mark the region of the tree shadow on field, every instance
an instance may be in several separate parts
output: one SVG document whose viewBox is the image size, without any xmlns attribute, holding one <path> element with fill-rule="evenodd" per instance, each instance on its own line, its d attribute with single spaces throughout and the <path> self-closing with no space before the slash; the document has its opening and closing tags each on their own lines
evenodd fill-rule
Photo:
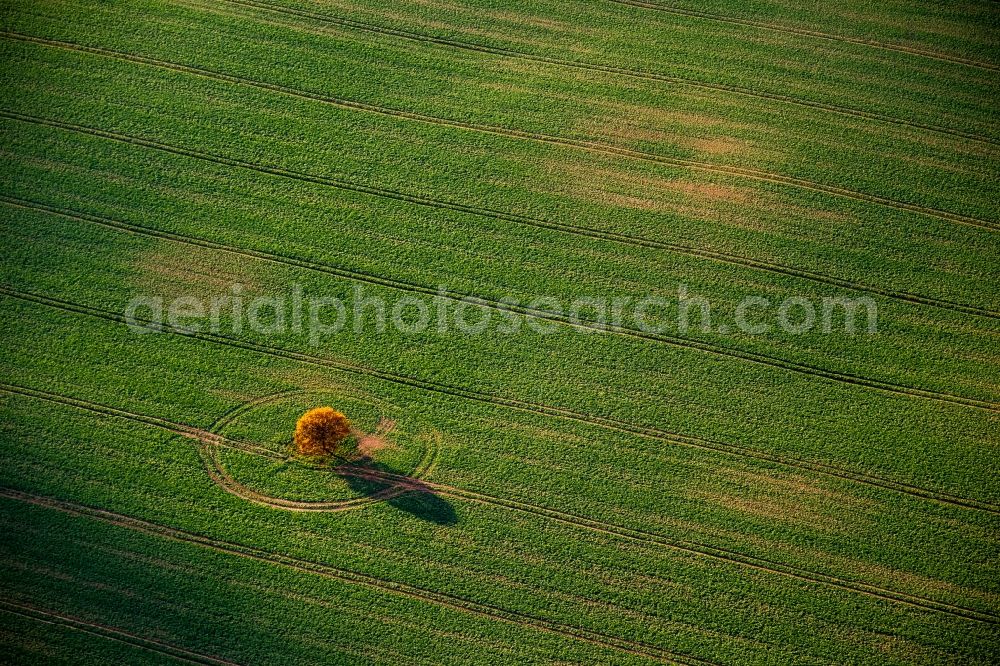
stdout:
<svg viewBox="0 0 1000 666">
<path fill-rule="evenodd" d="M 448 526 L 458 524 L 458 516 L 451 504 L 440 496 L 434 493 L 433 489 L 421 480 L 395 472 L 385 465 L 366 457 L 337 466 L 334 471 L 345 480 L 352 490 L 363 496 L 381 499 L 391 506 L 434 524 Z"/>
</svg>

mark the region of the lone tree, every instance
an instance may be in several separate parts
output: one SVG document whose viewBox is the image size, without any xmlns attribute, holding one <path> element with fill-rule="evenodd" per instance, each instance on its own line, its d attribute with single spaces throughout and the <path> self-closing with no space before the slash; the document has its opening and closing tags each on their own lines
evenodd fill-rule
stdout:
<svg viewBox="0 0 1000 666">
<path fill-rule="evenodd" d="M 312 409 L 304 413 L 297 422 L 294 437 L 294 443 L 298 453 L 309 456 L 329 455 L 335 453 L 338 446 L 351 432 L 351 424 L 344 414 L 327 406 Z"/>
</svg>

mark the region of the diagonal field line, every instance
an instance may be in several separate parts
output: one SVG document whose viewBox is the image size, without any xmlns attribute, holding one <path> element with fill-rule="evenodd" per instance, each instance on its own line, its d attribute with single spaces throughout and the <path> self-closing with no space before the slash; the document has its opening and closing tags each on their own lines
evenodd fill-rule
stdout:
<svg viewBox="0 0 1000 666">
<path fill-rule="evenodd" d="M 96 636 L 126 644 L 152 652 L 165 655 L 184 662 L 220 666 L 239 666 L 234 662 L 199 653 L 162 641 L 136 635 L 118 628 L 87 621 L 70 615 L 7 600 L 0 598 L 0 611 L 5 612 L 48 624 L 62 626 Z"/>
<path fill-rule="evenodd" d="M 635 78 L 777 102 L 857 118 L 913 128 L 962 138 L 988 144 L 1000 145 L 999 139 L 942 126 L 918 122 L 874 112 L 775 93 L 771 93 L 734 85 L 715 83 L 654 72 L 547 56 L 501 47 L 437 36 L 421 32 L 387 27 L 325 13 L 320 13 L 251 0 L 221 0 L 232 4 L 292 16 L 366 32 L 459 49 L 589 71 L 596 71 Z"/>
<path fill-rule="evenodd" d="M 280 461 L 286 461 L 288 457 L 264 447 L 248 442 L 225 437 L 216 433 L 166 419 L 141 414 L 91 401 L 83 400 L 48 392 L 0 382 L 0 391 L 66 405 L 101 415 L 125 419 L 211 445 L 220 446 Z"/>
<path fill-rule="evenodd" d="M 1000 232 L 1000 222 L 985 219 L 834 186 L 749 168 L 721 165 L 664 156 L 587 140 L 581 140 L 497 126 L 453 120 L 424 114 L 349 100 L 187 65 L 175 63 L 109 49 L 38 37 L 17 32 L 0 32 L 0 38 L 34 44 L 56 49 L 79 52 L 201 77 L 278 93 L 339 108 L 456 129 L 584 150 L 594 153 L 624 157 L 662 165 L 731 176 L 811 191 L 919 214 L 951 222 Z"/>
<path fill-rule="evenodd" d="M 1000 506 L 974 499 L 965 498 L 827 464 L 788 458 L 757 449 L 674 433 L 657 428 L 638 425 L 612 418 L 588 415 L 565 408 L 498 396 L 483 392 L 375 369 L 364 366 L 210 333 L 167 328 L 166 333 L 182 336 L 246 351 L 371 378 L 440 395 L 468 400 L 534 414 L 592 425 L 613 431 L 655 440 L 674 445 L 698 449 L 743 458 L 755 459 L 826 476 L 905 494 L 914 497 L 1000 515 Z M 0 294 L 55 309 L 105 320 L 118 324 L 126 324 L 122 314 L 49 297 L 19 291 L 0 285 Z M 134 316 L 134 323 L 147 326 L 155 323 Z"/>
<path fill-rule="evenodd" d="M 903 53 L 954 64 L 958 64 L 990 71 L 1000 71 L 1000 66 L 990 63 L 956 56 L 926 49 L 862 38 L 827 33 L 819 31 L 733 17 L 696 10 L 685 9 L 654 2 L 639 0 L 608 0 L 621 4 L 665 13 L 723 23 L 739 25 L 777 32 L 831 41 L 860 45 L 878 49 Z"/>
<path fill-rule="evenodd" d="M 787 360 L 765 354 L 716 345 L 684 337 L 643 331 L 624 326 L 583 319 L 571 319 L 559 313 L 481 297 L 474 294 L 439 290 L 426 286 L 367 273 L 363 273 L 325 264 L 254 250 L 233 247 L 221 243 L 85 214 L 66 211 L 16 198 L 0 195 L 0 201 L 14 206 L 39 210 L 66 218 L 100 225 L 120 231 L 196 246 L 326 274 L 357 282 L 466 303 L 541 320 L 577 329 L 636 339 L 755 364 L 825 380 L 913 398 L 927 399 L 1000 413 L 1000 404 L 984 400 L 890 382 Z"/>
<path fill-rule="evenodd" d="M 702 543 L 669 537 L 644 530 L 631 528 L 559 510 L 485 494 L 423 479 L 415 486 L 413 477 L 371 470 L 344 470 L 345 474 L 374 481 L 396 483 L 397 488 L 386 488 L 387 494 L 404 494 L 422 487 L 450 497 L 519 512 L 600 534 L 698 557 L 705 557 L 733 566 L 743 567 L 812 584 L 819 584 L 882 600 L 991 624 L 1000 623 L 1000 618 L 993 614 L 962 606 L 810 570 L 776 561 Z M 0 383 L 0 391 L 69 406 L 99 414 L 104 414 L 148 424 L 150 417 L 48 392 Z M 177 424 L 176 434 L 187 437 L 190 426 Z M 256 454 L 256 452 L 237 445 L 233 447 Z M 225 488 L 225 483 L 213 477 L 214 481 Z M 295 502 L 279 508 L 295 508 Z"/>
<path fill-rule="evenodd" d="M 714 666 L 711 662 L 669 651 L 652 645 L 628 640 L 484 603 L 447 593 L 439 592 L 330 565 L 298 558 L 242 544 L 215 539 L 195 533 L 170 527 L 130 516 L 71 502 L 0 487 L 0 497 L 87 518 L 153 536 L 202 547 L 223 554 L 241 557 L 339 581 L 348 584 L 361 586 L 486 618 L 553 634 L 594 645 L 662 662 L 690 666 Z"/>
<path fill-rule="evenodd" d="M 230 161 L 224 163 L 265 173 L 306 180 L 335 188 L 437 209 L 450 210 L 477 216 L 635 247 L 661 250 L 682 255 L 805 280 L 817 283 L 881 296 L 909 304 L 924 305 L 994 319 L 1000 319 L 1000 312 L 979 307 L 860 283 L 812 271 L 707 249 L 668 243 L 648 238 L 537 218 L 371 186 L 338 178 L 315 176 L 309 174 L 273 169 L 252 163 Z M 148 141 L 134 136 L 104 131 L 89 127 L 45 119 L 0 109 L 0 117 L 51 127 L 86 135 L 172 152 L 193 158 L 219 162 L 227 158 Z"/>
</svg>

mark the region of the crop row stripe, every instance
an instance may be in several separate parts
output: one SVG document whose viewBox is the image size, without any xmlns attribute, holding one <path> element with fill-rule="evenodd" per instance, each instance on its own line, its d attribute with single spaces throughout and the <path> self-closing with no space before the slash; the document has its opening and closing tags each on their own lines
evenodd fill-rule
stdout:
<svg viewBox="0 0 1000 666">
<path fill-rule="evenodd" d="M 0 195 L 0 202 L 39 210 L 73 220 L 96 224 L 116 230 L 209 249 L 321 273 L 357 282 L 466 303 L 585 330 L 631 338 L 755 364 L 830 381 L 913 398 L 929 399 L 965 407 L 1000 413 L 1000 404 L 937 391 L 933 391 L 832 370 L 754 352 L 720 346 L 683 337 L 647 332 L 619 325 L 606 324 L 590 320 L 572 320 L 559 313 L 485 298 L 472 294 L 442 290 L 377 275 L 358 272 L 326 264 L 255 250 L 239 248 L 212 241 L 76 212 L 65 211 Z"/>
<path fill-rule="evenodd" d="M 658 428 L 638 425 L 608 417 L 593 416 L 566 408 L 530 402 L 375 369 L 364 366 L 206 332 L 166 329 L 169 334 L 178 335 L 278 358 L 367 377 L 436 394 L 498 406 L 529 413 L 568 420 L 671 444 L 744 458 L 755 459 L 787 467 L 909 495 L 914 497 L 1000 515 L 1000 506 L 979 500 L 961 497 L 823 463 L 784 457 L 753 448 L 674 433 Z M 122 314 L 37 294 L 24 292 L 0 284 L 0 294 L 55 309 L 105 320 L 118 324 L 126 323 Z M 153 325 L 151 321 L 134 316 L 133 321 L 140 325 Z"/>
<path fill-rule="evenodd" d="M 345 502 L 313 503 L 274 500 L 252 492 L 244 493 L 233 490 L 226 481 L 232 481 L 220 462 L 207 450 L 214 442 L 202 441 L 198 447 L 209 472 L 217 484 L 246 500 L 289 510 L 334 511 L 350 508 L 356 504 L 365 504 L 413 491 L 415 479 L 424 487 L 455 498 L 528 514 L 605 535 L 719 561 L 805 582 L 824 585 L 888 601 L 992 624 L 1000 623 L 1000 618 L 990 613 L 857 581 L 842 578 L 708 544 L 673 538 L 651 532 L 618 525 L 559 510 L 495 496 L 416 478 L 373 470 L 342 470 L 342 473 L 365 479 L 396 484 L 383 489 L 375 496 Z M 107 408 L 101 405 L 86 406 L 88 402 L 60 395 L 12 385 L 0 384 L 1 391 L 67 405 L 102 414 Z M 126 416 L 145 424 L 147 418 L 139 414 Z M 177 434 L 185 435 L 189 426 L 179 425 Z M 129 413 L 119 411 L 118 416 Z"/>
<path fill-rule="evenodd" d="M 102 638 L 113 640 L 149 651 L 165 655 L 189 663 L 222 666 L 239 666 L 234 662 L 199 653 L 162 641 L 136 635 L 118 628 L 87 621 L 70 615 L 8 600 L 0 599 L 0 610 L 5 612 L 48 624 L 63 626 Z"/>
<path fill-rule="evenodd" d="M 196 67 L 103 48 L 44 38 L 13 32 L 1 32 L 0 37 L 60 49 L 85 53 L 124 61 L 278 93 L 339 108 L 445 127 L 584 150 L 595 153 L 625 157 L 657 164 L 731 176 L 806 190 L 919 214 L 955 223 L 996 231 L 1000 230 L 1000 222 L 993 221 L 835 186 L 749 168 L 721 165 L 664 156 L 587 140 L 581 140 L 497 126 L 453 120 L 419 113 L 344 99 Z"/>
<path fill-rule="evenodd" d="M 615 74 L 635 78 L 783 103 L 845 116 L 918 129 L 994 145 L 1000 145 L 999 139 L 942 126 L 917 122 L 883 114 L 776 93 L 765 92 L 744 87 L 704 81 L 642 70 L 551 57 L 500 47 L 436 36 L 424 33 L 387 27 L 329 14 L 296 9 L 253 0 L 223 0 L 228 3 L 266 11 L 305 18 L 314 21 L 366 32 L 471 51 L 543 63 L 556 66 Z"/>
<path fill-rule="evenodd" d="M 102 509 L 7 488 L 0 488 L 0 497 L 60 511 L 71 515 L 83 517 L 153 536 L 202 547 L 217 552 L 279 566 L 300 572 L 315 575 L 353 585 L 357 585 L 482 617 L 549 633 L 594 645 L 663 662 L 687 665 L 704 665 L 710 662 L 665 650 L 659 647 L 620 638 L 454 595 L 381 578 L 368 574 L 270 551 L 243 544 L 215 539 L 206 536 Z"/>
<path fill-rule="evenodd" d="M 925 49 L 869 39 L 827 33 L 819 31 L 733 17 L 696 10 L 685 9 L 641 0 L 609 0 L 621 4 L 676 15 L 750 27 L 837 42 L 856 44 L 884 50 L 898 52 L 935 60 L 992 71 L 1000 71 L 1000 66 L 990 63 Z"/>
<path fill-rule="evenodd" d="M 666 251 L 682 255 L 800 279 L 820 284 L 876 295 L 914 305 L 924 305 L 994 319 L 1000 319 L 1000 312 L 984 308 L 906 292 L 885 289 L 811 271 L 702 248 L 667 243 L 648 238 L 542 219 L 366 185 L 342 179 L 318 176 L 259 165 L 146 140 L 135 136 L 105 131 L 85 126 L 45 119 L 0 109 L 0 117 L 173 153 L 190 158 L 215 162 L 268 174 L 304 180 L 335 188 L 442 210 L 449 210 L 567 234 L 630 246 Z M 42 206 L 24 200 L 26 205 Z"/>
</svg>

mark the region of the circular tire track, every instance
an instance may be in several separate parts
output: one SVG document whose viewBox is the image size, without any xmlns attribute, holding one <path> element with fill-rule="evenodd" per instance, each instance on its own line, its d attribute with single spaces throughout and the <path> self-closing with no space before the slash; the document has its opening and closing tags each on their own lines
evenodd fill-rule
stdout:
<svg viewBox="0 0 1000 666">
<path fill-rule="evenodd" d="M 198 447 L 199 453 L 207 473 L 212 481 L 231 494 L 253 503 L 276 509 L 301 512 L 341 512 L 358 509 L 394 498 L 417 489 L 419 481 L 429 475 L 436 463 L 440 447 L 439 438 L 435 437 L 425 447 L 420 460 L 409 476 L 398 475 L 384 476 L 372 473 L 353 475 L 381 481 L 392 481 L 391 485 L 370 495 L 342 500 L 324 501 L 291 500 L 267 495 L 256 491 L 241 483 L 228 472 L 218 454 L 220 446 L 209 439 L 202 439 Z M 256 408 L 277 402 L 288 397 L 309 394 L 309 390 L 289 390 L 275 393 L 255 398 L 224 413 L 208 428 L 211 434 L 221 437 L 224 429 L 238 418 Z"/>
</svg>

